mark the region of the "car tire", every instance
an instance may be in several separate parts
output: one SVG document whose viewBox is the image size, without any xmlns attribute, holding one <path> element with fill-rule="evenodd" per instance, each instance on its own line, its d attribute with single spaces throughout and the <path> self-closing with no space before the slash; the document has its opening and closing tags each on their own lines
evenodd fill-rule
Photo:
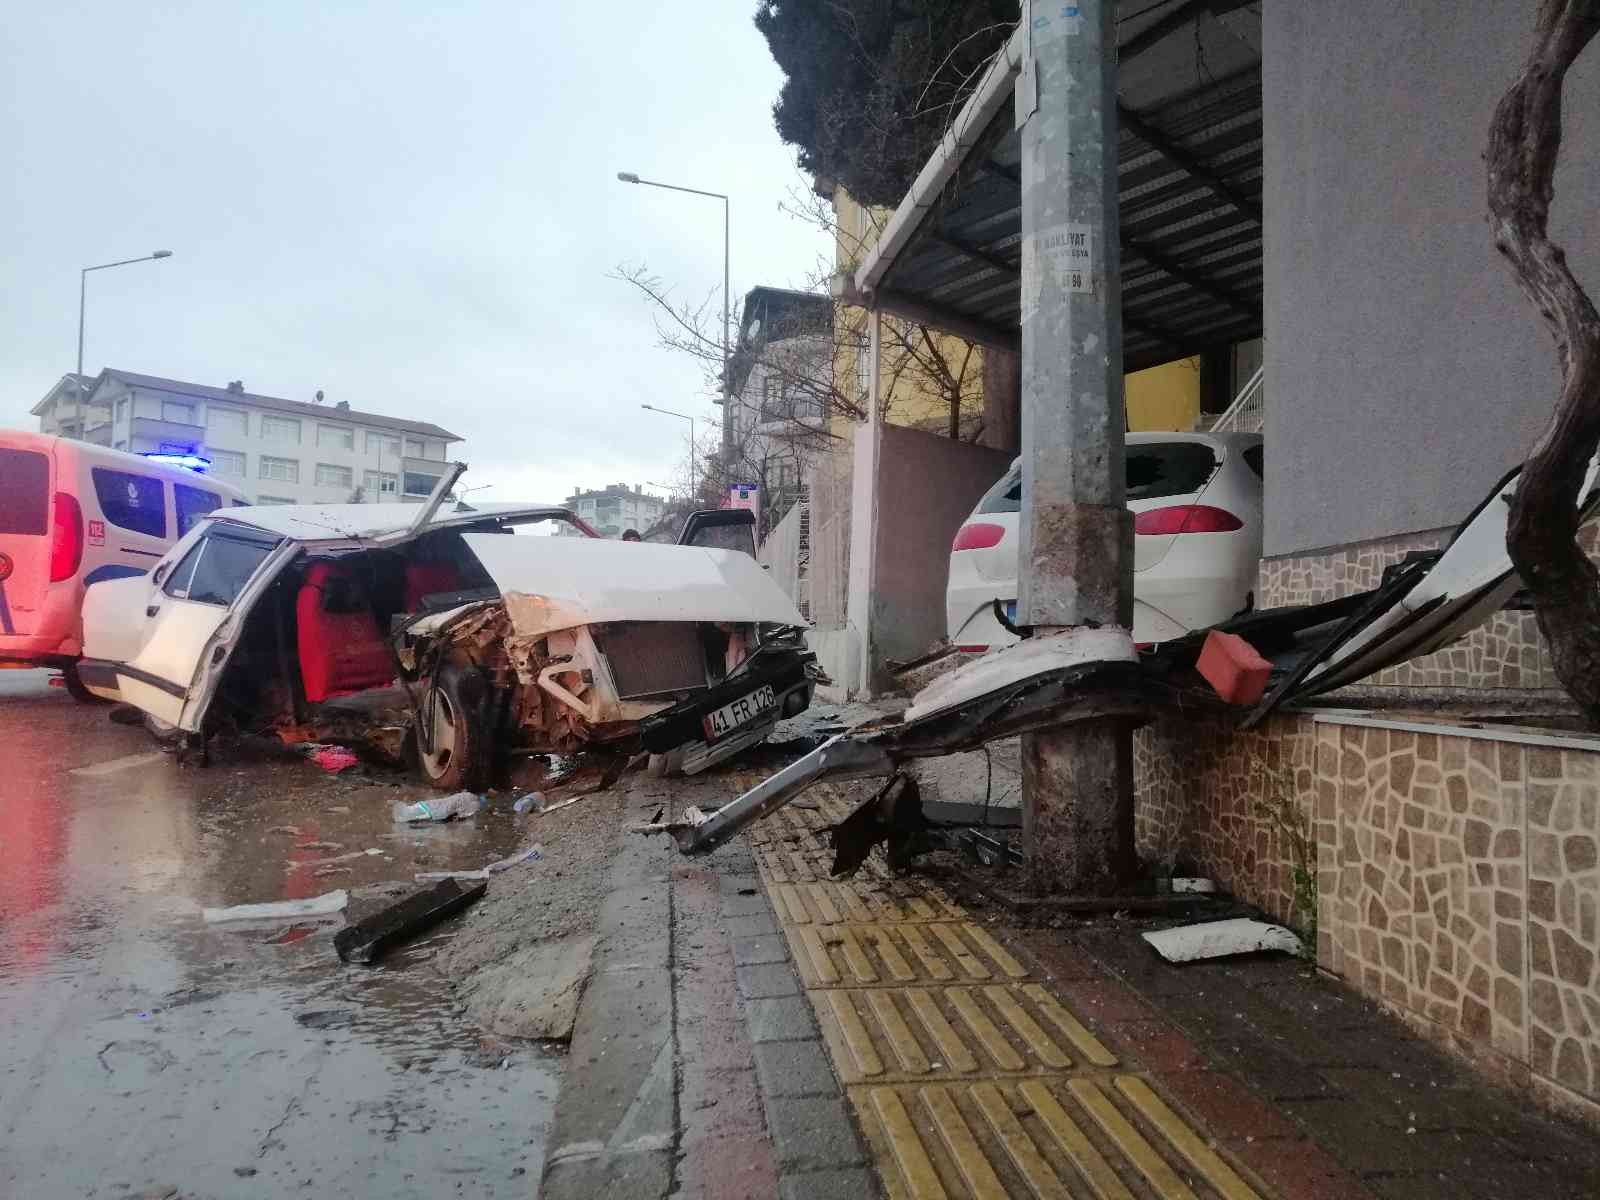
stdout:
<svg viewBox="0 0 1600 1200">
<path fill-rule="evenodd" d="M 427 750 L 419 729 L 414 739 L 418 766 L 424 780 L 443 791 L 478 790 L 485 784 L 490 758 L 487 733 L 482 720 L 484 683 L 481 674 L 468 667 L 447 666 L 439 672 L 421 704 L 420 720 L 433 722 Z"/>
<path fill-rule="evenodd" d="M 65 688 L 71 697 L 77 702 L 90 705 L 104 705 L 112 702 L 88 690 L 78 673 L 76 662 L 63 666 L 62 671 Z"/>
<path fill-rule="evenodd" d="M 146 730 L 156 741 L 169 748 L 180 748 L 187 742 L 187 734 L 176 726 L 148 713 L 142 713 L 142 722 Z"/>
</svg>

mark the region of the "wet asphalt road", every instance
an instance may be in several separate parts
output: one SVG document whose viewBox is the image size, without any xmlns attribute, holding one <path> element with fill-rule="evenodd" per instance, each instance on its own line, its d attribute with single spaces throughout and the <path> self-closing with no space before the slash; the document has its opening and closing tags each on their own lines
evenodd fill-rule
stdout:
<svg viewBox="0 0 1600 1200">
<path fill-rule="evenodd" d="M 420 940 L 375 968 L 344 967 L 333 952 L 332 928 L 276 922 L 244 929 L 204 924 L 200 908 L 351 891 L 355 917 L 382 905 L 381 888 L 423 870 L 481 866 L 518 848 L 525 835 L 503 801 L 471 822 L 414 830 L 393 824 L 389 807 L 419 789 L 326 774 L 307 762 L 263 752 L 220 755 L 209 768 L 180 767 L 138 728 L 110 724 L 104 708 L 79 706 L 38 672 L 0 671 L 0 1195 L 41 1197 L 532 1196 L 562 1061 L 535 1048 L 487 1041 L 456 1013 L 448 988 L 426 961 L 459 926 Z"/>
</svg>

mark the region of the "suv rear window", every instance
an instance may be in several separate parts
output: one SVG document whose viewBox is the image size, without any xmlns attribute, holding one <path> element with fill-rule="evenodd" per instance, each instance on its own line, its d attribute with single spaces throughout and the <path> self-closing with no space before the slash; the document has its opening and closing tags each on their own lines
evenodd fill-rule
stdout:
<svg viewBox="0 0 1600 1200">
<path fill-rule="evenodd" d="M 48 530 L 49 486 L 49 459 L 42 452 L 4 448 L 0 450 L 0 534 L 43 535 Z"/>
<path fill-rule="evenodd" d="M 1161 442 L 1129 445 L 1126 451 L 1126 477 L 1127 499 L 1133 501 L 1197 492 L 1204 486 L 1216 468 L 1216 458 L 1211 448 L 1201 442 Z M 1020 512 L 1021 503 L 1021 465 L 1011 470 L 985 494 L 978 506 L 978 514 Z"/>
<path fill-rule="evenodd" d="M 119 527 L 152 537 L 165 538 L 167 531 L 162 480 L 147 476 L 96 467 L 91 472 L 98 502 L 107 520 Z"/>
<path fill-rule="evenodd" d="M 1242 456 L 1253 473 L 1259 478 L 1264 478 L 1264 444 L 1257 444 L 1249 447 L 1243 451 Z"/>
</svg>

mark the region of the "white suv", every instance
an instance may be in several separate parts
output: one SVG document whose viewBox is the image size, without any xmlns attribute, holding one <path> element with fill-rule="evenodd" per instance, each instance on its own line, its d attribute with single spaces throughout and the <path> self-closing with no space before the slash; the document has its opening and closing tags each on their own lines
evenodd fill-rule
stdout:
<svg viewBox="0 0 1600 1200">
<path fill-rule="evenodd" d="M 1169 640 L 1227 619 L 1250 604 L 1262 545 L 1262 437 L 1256 434 L 1131 433 L 1126 436 L 1127 501 L 1134 518 L 1134 639 L 1145 644 Z M 1017 640 L 994 618 L 993 602 L 1000 599 L 1009 619 L 1015 620 L 1020 546 L 1021 459 L 986 493 L 953 541 L 947 590 L 947 618 L 950 641 L 964 651 L 979 652 Z"/>
</svg>

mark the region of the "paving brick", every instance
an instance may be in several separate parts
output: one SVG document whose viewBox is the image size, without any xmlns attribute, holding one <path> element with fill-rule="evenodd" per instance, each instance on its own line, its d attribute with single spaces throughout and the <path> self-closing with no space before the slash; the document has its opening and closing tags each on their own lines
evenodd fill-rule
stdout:
<svg viewBox="0 0 1600 1200">
<path fill-rule="evenodd" d="M 1201 1070 L 1162 1075 L 1160 1081 L 1164 1089 L 1192 1112 L 1217 1137 L 1229 1140 L 1237 1139 L 1298 1138 L 1302 1131 L 1274 1108 L 1231 1076 L 1215 1071 Z"/>
<path fill-rule="evenodd" d="M 1161 1074 L 1192 1071 L 1207 1066 L 1206 1056 L 1198 1047 L 1169 1023 L 1164 1021 L 1117 1023 L 1113 1028 L 1121 1047 L 1146 1067 Z"/>
<path fill-rule="evenodd" d="M 754 1054 L 758 1075 L 764 1095 L 769 1098 L 837 1094 L 840 1087 L 820 1041 L 764 1042 L 755 1047 Z"/>
<path fill-rule="evenodd" d="M 737 894 L 723 894 L 721 898 L 721 914 L 727 918 L 770 914 L 771 910 L 766 897 L 758 890 L 750 895 Z"/>
<path fill-rule="evenodd" d="M 746 1000 L 799 994 L 798 978 L 791 967 L 786 962 L 741 966 L 736 969 L 736 979 L 739 992 Z"/>
<path fill-rule="evenodd" d="M 1240 1159 L 1278 1195 L 1287 1200 L 1372 1200 L 1373 1193 L 1315 1143 L 1293 1138 L 1273 1138 L 1231 1147 Z"/>
<path fill-rule="evenodd" d="M 745 1022 L 737 1010 L 705 1017 L 697 1021 L 679 1023 L 677 1034 L 680 1060 L 707 1072 L 753 1070 L 755 1065 L 752 1047 Z"/>
<path fill-rule="evenodd" d="M 1159 1019 L 1161 1015 L 1159 1011 L 1139 998 L 1136 993 L 1120 984 L 1101 977 L 1093 980 L 1059 980 L 1056 989 L 1060 996 L 1080 1019 L 1093 1026 L 1102 1027 L 1115 1022 L 1148 1021 Z"/>
<path fill-rule="evenodd" d="M 729 938 L 738 939 L 762 935 L 777 934 L 780 930 L 769 906 L 761 912 L 745 916 L 729 917 L 722 922 L 722 928 Z"/>
<path fill-rule="evenodd" d="M 814 1039 L 818 1037 L 817 1028 L 809 1003 L 801 996 L 754 1000 L 749 1002 L 746 1011 L 751 1041 L 757 1044 L 774 1041 Z"/>
<path fill-rule="evenodd" d="M 785 1173 L 780 1178 L 778 1194 L 782 1200 L 875 1200 L 879 1193 L 873 1175 L 866 1167 L 799 1173 Z"/>
<path fill-rule="evenodd" d="M 842 1098 L 774 1098 L 767 1105 L 768 1124 L 781 1170 L 857 1166 L 865 1161 L 860 1142 Z"/>
<path fill-rule="evenodd" d="M 736 965 L 747 965 L 765 963 L 778 963 L 787 962 L 788 952 L 785 940 L 781 934 L 764 934 L 753 937 L 740 938 L 734 941 L 732 947 L 733 959 Z"/>
<path fill-rule="evenodd" d="M 769 1138 L 762 1134 L 735 1134 L 684 1146 L 677 1170 L 675 1197 L 698 1200 L 768 1200 L 779 1187 L 775 1153 Z"/>
<path fill-rule="evenodd" d="M 763 1134 L 765 1130 L 762 1101 L 755 1070 L 702 1070 L 685 1063 L 679 1098 L 679 1136 L 684 1146 L 708 1139 L 713 1140 L 736 1134 Z"/>
<path fill-rule="evenodd" d="M 719 873 L 718 878 L 719 893 L 723 896 L 744 895 L 761 895 L 761 885 L 758 877 L 752 873 Z"/>
</svg>

